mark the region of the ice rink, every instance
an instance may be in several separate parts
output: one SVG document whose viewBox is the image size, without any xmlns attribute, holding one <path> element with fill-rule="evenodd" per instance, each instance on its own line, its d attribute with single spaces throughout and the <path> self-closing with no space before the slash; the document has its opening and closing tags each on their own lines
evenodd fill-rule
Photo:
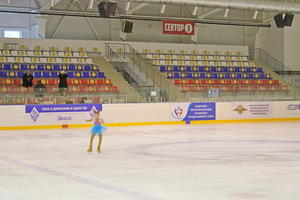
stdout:
<svg viewBox="0 0 300 200">
<path fill-rule="evenodd" d="M 248 123 L 169 126 L 110 127 L 104 135 L 101 155 L 95 151 L 98 138 L 94 142 L 94 153 L 86 153 L 89 137 L 89 129 L 77 129 L 14 131 L 0 131 L 0 200 L 136 200 L 257 200 L 300 200 L 300 122 L 290 122 Z"/>
</svg>

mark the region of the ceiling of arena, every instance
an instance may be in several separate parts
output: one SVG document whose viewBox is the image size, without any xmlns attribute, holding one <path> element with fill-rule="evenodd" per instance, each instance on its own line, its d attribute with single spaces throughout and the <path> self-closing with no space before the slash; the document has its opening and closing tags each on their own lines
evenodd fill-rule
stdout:
<svg viewBox="0 0 300 200">
<path fill-rule="evenodd" d="M 279 12 L 262 11 L 258 11 L 255 18 L 255 10 L 244 10 L 232 8 L 228 10 L 228 15 L 225 17 L 226 8 L 208 7 L 199 7 L 196 14 L 194 16 L 193 14 L 195 10 L 195 6 L 187 5 L 182 6 L 173 4 L 171 5 L 167 5 L 164 14 L 160 12 L 162 4 L 142 3 L 132 2 L 128 10 L 126 10 L 127 2 L 124 0 L 117 0 L 118 4 L 117 15 L 121 15 L 145 16 L 150 17 L 171 18 L 194 19 L 228 21 L 251 22 L 263 23 L 270 21 Z M 54 4 L 51 0 L 0 0 L 0 10 L 19 12 L 32 12 L 47 11 L 51 12 L 60 11 L 61 15 L 65 14 L 80 13 L 80 15 L 84 15 L 89 16 L 93 15 L 94 17 L 98 15 L 97 6 L 95 5 L 103 0 L 93 0 L 93 8 L 89 7 L 90 0 L 54 0 Z M 289 3 L 299 4 L 300 8 L 300 0 L 264 0 L 270 3 L 278 4 L 282 2 L 282 5 Z M 233 2 L 250 2 L 246 0 L 230 0 Z"/>
</svg>

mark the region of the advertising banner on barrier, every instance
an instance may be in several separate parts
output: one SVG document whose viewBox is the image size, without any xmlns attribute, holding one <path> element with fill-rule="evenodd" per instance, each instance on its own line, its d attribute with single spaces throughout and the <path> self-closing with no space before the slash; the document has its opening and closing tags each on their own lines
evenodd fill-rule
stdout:
<svg viewBox="0 0 300 200">
<path fill-rule="evenodd" d="M 211 120 L 215 120 L 216 118 L 216 106 L 215 102 L 200 102 L 198 103 L 174 103 L 170 104 L 170 108 L 171 118 L 172 120 L 181 121 L 190 121 Z"/>
<path fill-rule="evenodd" d="M 272 103 L 268 102 L 241 102 L 237 103 L 232 103 L 232 117 L 236 119 L 253 119 L 266 118 L 270 118 L 271 115 L 273 110 L 272 105 Z"/>
<path fill-rule="evenodd" d="M 288 103 L 285 105 L 286 113 L 288 116 L 295 117 L 299 117 L 300 115 L 300 102 L 291 102 L 289 103 Z"/>
<path fill-rule="evenodd" d="M 194 22 L 182 21 L 163 21 L 163 34 L 169 34 L 186 35 L 194 35 L 195 31 L 195 24 Z"/>
<path fill-rule="evenodd" d="M 92 115 L 94 111 L 102 111 L 102 104 L 59 104 L 55 105 L 26 105 L 25 108 L 25 112 L 35 125 L 36 124 L 43 124 L 46 122 L 53 124 L 67 124 L 82 123 L 84 119 L 85 116 L 86 119 L 87 114 L 88 114 Z"/>
</svg>

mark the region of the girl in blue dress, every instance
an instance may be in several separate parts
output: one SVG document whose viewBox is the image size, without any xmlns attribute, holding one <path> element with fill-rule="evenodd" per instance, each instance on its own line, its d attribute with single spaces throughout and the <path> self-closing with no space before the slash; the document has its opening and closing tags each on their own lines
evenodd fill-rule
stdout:
<svg viewBox="0 0 300 200">
<path fill-rule="evenodd" d="M 97 150 L 98 153 L 102 153 L 101 152 L 102 134 L 107 128 L 104 126 L 100 124 L 105 122 L 100 118 L 100 112 L 95 110 L 93 118 L 89 120 L 86 120 L 86 122 L 89 122 L 94 121 L 94 125 L 91 130 L 92 136 L 91 134 L 90 140 L 89 147 L 87 151 L 88 152 L 92 152 L 93 148 L 92 149 L 93 143 L 93 142 L 95 135 L 97 135 L 99 136 L 99 140 Z"/>
</svg>

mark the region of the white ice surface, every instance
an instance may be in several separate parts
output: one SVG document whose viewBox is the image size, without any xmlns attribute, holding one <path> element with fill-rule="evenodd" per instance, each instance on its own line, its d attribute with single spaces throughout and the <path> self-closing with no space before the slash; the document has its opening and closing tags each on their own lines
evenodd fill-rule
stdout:
<svg viewBox="0 0 300 200">
<path fill-rule="evenodd" d="M 300 122 L 281 122 L 279 123 L 247 123 L 196 125 L 124 127 L 110 128 L 104 133 L 102 150 L 102 154 L 86 152 L 89 136 L 89 129 L 82 129 L 15 131 L 0 131 L 0 200 L 136 200 L 246 200 L 250 199 L 267 200 L 300 200 Z M 94 145 L 94 151 L 99 138 L 95 138 Z"/>
</svg>

